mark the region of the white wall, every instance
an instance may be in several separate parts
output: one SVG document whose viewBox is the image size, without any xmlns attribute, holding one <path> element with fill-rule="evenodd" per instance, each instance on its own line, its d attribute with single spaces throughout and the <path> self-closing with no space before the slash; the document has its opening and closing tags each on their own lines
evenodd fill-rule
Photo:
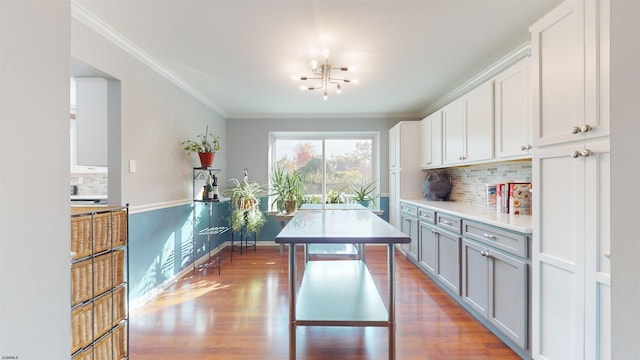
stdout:
<svg viewBox="0 0 640 360">
<path fill-rule="evenodd" d="M 380 131 L 380 193 L 388 193 L 388 130 L 398 122 L 406 119 L 308 119 L 231 119 L 228 123 L 228 144 L 229 151 L 228 156 L 229 178 L 242 178 L 242 172 L 245 167 L 249 169 L 250 179 L 266 185 L 268 181 L 268 144 L 270 131 Z M 415 144 L 417 152 L 420 144 Z"/>
<path fill-rule="evenodd" d="M 69 187 L 69 33 L 70 1 L 4 1 L 0 2 L 0 358 L 16 357 L 22 360 L 69 359 L 70 346 Z"/>
<path fill-rule="evenodd" d="M 640 93 L 637 88 L 640 83 L 640 3 L 636 0 L 611 0 L 611 190 L 611 258 L 612 318 L 612 359 L 638 359 L 640 355 L 640 278 L 640 244 L 638 226 L 640 222 L 640 212 L 638 204 L 640 197 L 640 187 L 638 183 L 640 176 L 640 164 L 638 160 L 640 145 L 638 138 L 640 131 Z"/>
<path fill-rule="evenodd" d="M 187 156 L 180 142 L 204 132 L 208 123 L 210 131 L 220 136 L 223 141 L 223 150 L 216 154 L 214 167 L 226 168 L 227 140 L 226 120 L 210 108 L 107 39 L 73 17 L 71 27 L 71 56 L 107 74 L 120 81 L 122 99 L 121 130 L 120 139 L 109 139 L 110 145 L 121 149 L 121 173 L 122 205 L 129 203 L 134 211 L 139 207 L 169 203 L 176 201 L 190 201 L 192 195 L 191 168 L 199 165 L 197 155 Z M 136 160 L 136 173 L 128 173 L 129 160 Z"/>
</svg>

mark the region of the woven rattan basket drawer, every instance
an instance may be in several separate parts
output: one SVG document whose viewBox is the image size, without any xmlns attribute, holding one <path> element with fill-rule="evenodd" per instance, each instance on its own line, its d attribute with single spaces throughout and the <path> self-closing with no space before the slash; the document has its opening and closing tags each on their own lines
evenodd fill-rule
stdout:
<svg viewBox="0 0 640 360">
<path fill-rule="evenodd" d="M 112 252 L 101 255 L 75 263 L 71 264 L 71 277 L 72 281 L 71 288 L 72 292 L 71 297 L 71 302 L 73 306 L 97 296 L 113 288 L 118 286 L 124 282 L 124 250 L 117 250 Z M 93 278 L 93 285 L 91 280 Z"/>
<path fill-rule="evenodd" d="M 117 209 L 111 210 L 105 208 L 98 210 L 94 207 L 81 208 L 73 207 L 71 221 L 71 251 L 75 254 L 73 259 L 78 259 L 116 247 L 122 246 L 126 244 L 127 234 L 127 221 L 126 210 L 121 210 Z"/>
<path fill-rule="evenodd" d="M 74 308 L 71 313 L 72 343 L 71 354 L 86 346 L 107 332 L 121 321 L 125 319 L 126 309 L 126 295 L 124 287 L 120 287 L 112 292 L 108 292 L 93 301 Z M 92 333 L 91 327 L 92 321 L 94 324 L 94 329 Z"/>
<path fill-rule="evenodd" d="M 122 324 L 99 340 L 93 345 L 80 352 L 73 357 L 72 360 L 106 360 L 123 359 L 127 357 L 126 330 L 125 324 Z"/>
</svg>

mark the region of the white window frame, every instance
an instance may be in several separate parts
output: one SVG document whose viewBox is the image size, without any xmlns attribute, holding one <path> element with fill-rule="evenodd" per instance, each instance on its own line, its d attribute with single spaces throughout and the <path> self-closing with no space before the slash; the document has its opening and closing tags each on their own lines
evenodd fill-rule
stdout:
<svg viewBox="0 0 640 360">
<path fill-rule="evenodd" d="M 375 180 L 378 194 L 380 194 L 380 131 L 342 131 L 338 132 L 324 131 L 275 131 L 269 133 L 269 140 L 268 157 L 269 161 L 268 168 L 268 178 L 270 182 L 273 166 L 277 161 L 274 149 L 276 140 L 309 140 L 322 141 L 322 150 L 321 148 L 323 163 L 322 171 L 323 185 L 323 192 L 321 201 L 323 204 L 326 200 L 326 165 L 325 140 L 353 139 L 372 140 L 372 175 Z M 379 209 L 380 203 L 379 197 L 371 209 Z"/>
</svg>

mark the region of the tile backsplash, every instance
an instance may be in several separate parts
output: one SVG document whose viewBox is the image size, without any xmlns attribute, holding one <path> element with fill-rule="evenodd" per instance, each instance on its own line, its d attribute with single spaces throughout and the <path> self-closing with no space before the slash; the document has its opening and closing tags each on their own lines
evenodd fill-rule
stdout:
<svg viewBox="0 0 640 360">
<path fill-rule="evenodd" d="M 70 177 L 70 185 L 77 185 L 78 189 L 78 195 L 107 195 L 108 191 L 108 173 L 72 173 Z"/>
<path fill-rule="evenodd" d="M 452 182 L 452 191 L 450 196 L 450 200 L 474 206 L 486 207 L 485 185 L 503 182 L 531 182 L 532 178 L 532 165 L 531 160 L 521 160 L 519 161 L 512 161 L 443 169 L 442 172 L 449 176 Z"/>
</svg>

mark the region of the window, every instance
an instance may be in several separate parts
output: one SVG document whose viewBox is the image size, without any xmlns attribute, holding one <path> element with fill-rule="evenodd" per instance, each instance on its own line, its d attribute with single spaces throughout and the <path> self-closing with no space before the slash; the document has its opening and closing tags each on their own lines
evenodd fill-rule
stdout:
<svg viewBox="0 0 640 360">
<path fill-rule="evenodd" d="M 329 133 L 307 132 L 272 132 L 270 136 L 270 161 L 269 172 L 275 166 L 298 172 L 303 177 L 306 195 L 306 202 L 317 203 L 336 202 L 347 203 L 352 202 L 351 185 L 354 184 L 375 182 L 379 190 L 379 179 L 378 154 L 379 134 L 375 132 L 343 132 Z"/>
</svg>

